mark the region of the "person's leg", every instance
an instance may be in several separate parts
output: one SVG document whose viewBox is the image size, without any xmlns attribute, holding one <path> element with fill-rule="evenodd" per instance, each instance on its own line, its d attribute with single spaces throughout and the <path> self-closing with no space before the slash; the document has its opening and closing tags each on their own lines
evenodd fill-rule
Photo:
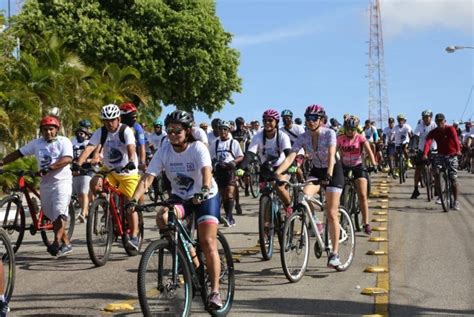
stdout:
<svg viewBox="0 0 474 317">
<path fill-rule="evenodd" d="M 368 206 L 367 185 L 367 179 L 363 177 L 362 177 L 355 179 L 356 188 L 362 215 L 364 225 L 368 224 L 368 214 L 369 210 Z"/>
<path fill-rule="evenodd" d="M 205 222 L 198 225 L 198 233 L 200 246 L 201 246 L 206 259 L 206 264 L 211 283 L 211 292 L 219 293 L 219 279 L 221 266 L 220 261 L 219 255 L 217 247 L 217 224 L 213 223 Z"/>
<path fill-rule="evenodd" d="M 341 193 L 337 192 L 326 191 L 326 205 L 328 220 L 330 235 L 332 243 L 333 249 L 333 253 L 337 254 L 338 252 L 340 231 L 339 226 L 338 211 Z"/>
</svg>

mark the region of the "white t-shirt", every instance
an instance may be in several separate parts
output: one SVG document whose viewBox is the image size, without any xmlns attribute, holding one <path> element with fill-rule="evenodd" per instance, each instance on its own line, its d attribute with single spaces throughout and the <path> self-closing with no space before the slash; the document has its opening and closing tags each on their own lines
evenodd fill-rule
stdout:
<svg viewBox="0 0 474 317">
<path fill-rule="evenodd" d="M 242 149 L 237 141 L 230 138 L 224 141 L 219 138 L 210 144 L 209 150 L 211 154 L 211 159 L 215 159 L 219 162 L 227 163 L 228 162 L 233 161 L 237 158 L 243 156 Z M 217 151 L 215 150 L 217 145 Z"/>
<path fill-rule="evenodd" d="M 193 198 L 194 194 L 200 192 L 202 187 L 202 176 L 201 169 L 207 166 L 212 167 L 211 159 L 208 148 L 200 141 L 195 141 L 188 145 L 187 149 L 181 153 L 177 153 L 169 142 L 165 143 L 159 151 L 155 153 L 147 169 L 146 173 L 156 176 L 160 174 L 163 169 L 171 183 L 172 193 L 185 200 Z M 217 194 L 218 188 L 214 178 L 212 178 L 209 199 Z"/>
<path fill-rule="evenodd" d="M 163 143 L 165 138 L 167 137 L 167 133 L 165 131 L 161 131 L 163 132 L 159 135 L 158 135 L 155 133 L 150 133 L 149 136 L 149 142 L 154 146 L 155 150 L 157 150 L 161 147 Z"/>
<path fill-rule="evenodd" d="M 395 142 L 395 126 L 392 128 L 389 127 L 391 126 L 386 126 L 388 127 L 384 128 L 383 133 L 386 137 L 385 138 L 385 144 L 394 144 Z"/>
<path fill-rule="evenodd" d="M 198 141 L 200 141 L 206 145 L 210 144 L 209 143 L 208 138 L 206 132 L 202 129 L 198 127 L 192 127 L 192 134 L 194 138 Z"/>
<path fill-rule="evenodd" d="M 38 169 L 43 169 L 58 161 L 60 158 L 68 156 L 73 158 L 73 149 L 71 141 L 67 138 L 63 136 L 57 136 L 53 142 L 48 142 L 42 137 L 31 141 L 19 149 L 22 155 L 26 156 L 31 155 L 35 155 L 38 163 Z M 70 180 L 72 183 L 72 173 L 69 165 L 64 166 L 64 167 L 50 171 L 40 179 L 42 184 L 53 183 L 59 181 Z"/>
<path fill-rule="evenodd" d="M 412 131 L 412 129 L 410 125 L 406 123 L 401 127 L 398 125 L 394 126 L 395 132 L 395 142 L 396 146 L 399 146 L 403 144 L 408 144 L 410 140 L 410 136 L 409 135 Z"/>
<path fill-rule="evenodd" d="M 133 130 L 127 126 L 124 131 L 124 136 L 125 144 L 120 140 L 119 136 L 120 126 L 114 133 L 108 132 L 107 137 L 102 149 L 104 164 L 109 168 L 120 168 L 125 166 L 130 161 L 134 161 L 136 168 L 138 165 L 138 160 L 136 150 L 131 158 L 129 160 L 127 146 L 130 145 L 135 145 L 135 138 Z M 89 141 L 89 145 L 96 146 L 100 144 L 102 128 L 98 128 L 94 133 Z M 128 171 L 124 171 L 120 174 L 134 174 L 138 173 L 138 169 Z"/>
<path fill-rule="evenodd" d="M 212 144 L 215 140 L 219 138 L 219 135 L 215 136 L 213 132 L 211 130 L 211 132 L 207 134 L 207 138 L 208 138 L 209 145 Z M 231 139 L 233 139 L 233 137 L 231 133 L 229 133 L 228 136 Z"/>
<path fill-rule="evenodd" d="M 418 124 L 415 130 L 414 134 L 419 136 L 418 149 L 419 151 L 423 151 L 426 140 L 426 138 L 429 132 L 437 127 L 436 123 L 432 121 L 427 127 L 422 121 L 420 124 Z M 431 150 L 435 150 L 437 149 L 437 145 L 435 140 L 433 140 L 433 141 L 430 148 Z"/>
<path fill-rule="evenodd" d="M 280 128 L 280 132 L 281 131 L 286 134 L 287 134 L 290 139 L 291 144 L 292 146 L 300 134 L 301 135 L 302 134 L 306 131 L 301 126 L 294 124 L 293 123 L 291 128 L 287 130 L 284 126 Z"/>
<path fill-rule="evenodd" d="M 462 144 L 466 143 L 469 137 L 470 137 L 474 139 L 474 130 L 472 127 L 469 132 L 465 130 L 462 132 L 461 137 L 461 142 Z"/>
<path fill-rule="evenodd" d="M 271 159 L 273 160 L 278 157 L 278 160 L 272 166 L 278 166 L 284 161 L 285 157 L 284 150 L 291 149 L 291 143 L 289 137 L 284 133 L 278 130 L 274 137 L 271 139 L 266 138 L 265 145 L 263 143 L 264 134 L 264 130 L 262 130 L 252 138 L 252 140 L 247 150 L 255 154 L 258 154 L 261 162 L 262 163 Z M 279 140 L 279 144 L 277 144 L 277 137 Z"/>
<path fill-rule="evenodd" d="M 79 142 L 75 136 L 72 140 L 73 152 L 73 158 L 76 159 L 77 159 L 84 150 L 89 142 L 88 138 L 87 140 L 86 138 L 83 142 Z"/>
</svg>

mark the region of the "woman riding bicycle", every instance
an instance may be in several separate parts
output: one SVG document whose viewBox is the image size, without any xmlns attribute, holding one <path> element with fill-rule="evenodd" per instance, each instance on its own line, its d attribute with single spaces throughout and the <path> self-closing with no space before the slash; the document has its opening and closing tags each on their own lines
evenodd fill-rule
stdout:
<svg viewBox="0 0 474 317">
<path fill-rule="evenodd" d="M 376 167 L 376 162 L 369 143 L 365 137 L 357 132 L 357 128 L 359 124 L 359 119 L 354 116 L 349 116 L 344 122 L 344 134 L 337 136 L 337 147 L 341 156 L 342 163 L 345 176 L 352 170 L 354 177 L 364 224 L 363 226 L 365 234 L 370 235 L 372 231 L 368 221 L 368 200 L 367 185 L 369 176 L 366 168 L 363 162 L 363 149 L 367 155 L 368 155 L 373 166 Z"/>
<path fill-rule="evenodd" d="M 220 260 L 217 248 L 217 232 L 220 216 L 220 198 L 217 185 L 212 176 L 212 164 L 210 154 L 207 148 L 202 142 L 196 141 L 192 135 L 193 118 L 190 114 L 184 111 L 177 110 L 167 115 L 165 122 L 166 130 L 170 142 L 165 142 L 150 162 L 145 174 L 140 181 L 134 194 L 131 202 L 136 204 L 137 199 L 145 193 L 155 177 L 164 170 L 171 183 L 172 192 L 171 199 L 184 200 L 183 204 L 176 204 L 175 209 L 176 215 L 182 219 L 195 211 L 198 228 L 198 237 L 206 259 L 206 264 L 212 288 L 209 298 L 209 305 L 217 310 L 223 306 L 219 291 Z M 165 229 L 168 219 L 168 208 L 162 208 L 157 212 L 156 221 L 160 229 Z"/>
<path fill-rule="evenodd" d="M 323 127 L 323 119 L 326 115 L 324 108 L 318 105 L 311 105 L 306 108 L 305 115 L 307 130 L 304 134 L 300 135 L 293 145 L 291 152 L 277 170 L 276 175 L 278 178 L 288 168 L 296 157 L 298 152 L 303 148 L 308 155 L 312 158 L 312 168 L 309 175 L 308 180 L 315 179 L 319 180 L 323 186 L 326 186 L 326 207 L 328 215 L 329 225 L 330 237 L 333 242 L 333 251 L 330 255 L 328 261 L 328 267 L 337 268 L 341 263 L 338 255 L 339 239 L 339 230 L 338 211 L 340 198 L 344 184 L 344 180 L 342 168 L 340 161 L 336 158 L 336 134 L 332 129 Z M 304 195 L 313 196 L 319 191 L 319 186 L 310 183 L 304 187 Z"/>
</svg>

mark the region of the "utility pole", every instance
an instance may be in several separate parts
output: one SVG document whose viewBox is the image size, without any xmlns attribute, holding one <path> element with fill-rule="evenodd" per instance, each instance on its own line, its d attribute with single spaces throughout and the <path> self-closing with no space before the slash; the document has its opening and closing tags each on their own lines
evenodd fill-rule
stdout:
<svg viewBox="0 0 474 317">
<path fill-rule="evenodd" d="M 387 86 L 385 73 L 384 56 L 383 38 L 381 17 L 380 10 L 380 0 L 370 0 L 369 17 L 370 15 L 369 36 L 369 49 L 368 74 L 369 94 L 368 107 L 370 120 L 375 121 L 378 128 L 383 128 L 387 123 L 389 116 L 389 109 L 387 91 Z"/>
</svg>

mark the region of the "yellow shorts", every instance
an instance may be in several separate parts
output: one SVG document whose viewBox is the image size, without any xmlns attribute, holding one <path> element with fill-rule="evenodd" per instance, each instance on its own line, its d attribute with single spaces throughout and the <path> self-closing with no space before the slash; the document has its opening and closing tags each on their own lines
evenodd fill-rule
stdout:
<svg viewBox="0 0 474 317">
<path fill-rule="evenodd" d="M 118 186 L 119 192 L 125 196 L 130 199 L 133 195 L 140 179 L 140 175 L 136 174 L 118 174 L 114 172 L 107 175 L 107 179 L 112 186 Z"/>
</svg>

